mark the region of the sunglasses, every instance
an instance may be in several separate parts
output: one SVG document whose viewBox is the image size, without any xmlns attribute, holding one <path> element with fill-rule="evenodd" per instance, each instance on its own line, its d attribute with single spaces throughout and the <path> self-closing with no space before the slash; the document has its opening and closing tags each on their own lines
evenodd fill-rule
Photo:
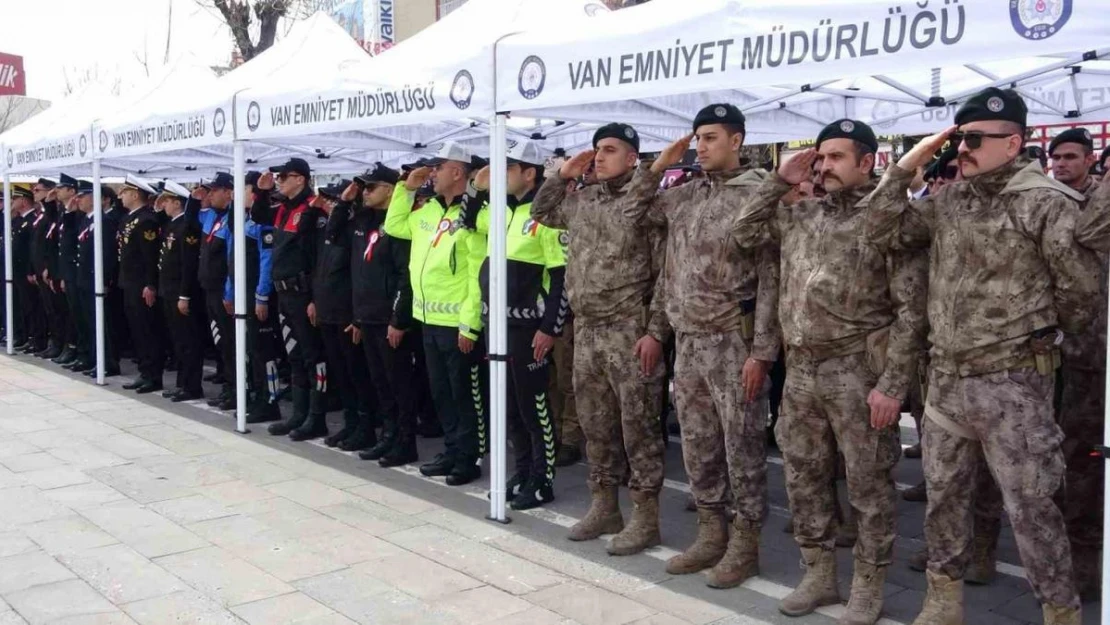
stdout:
<svg viewBox="0 0 1110 625">
<path fill-rule="evenodd" d="M 984 138 L 990 138 L 1001 139 L 1016 136 L 1014 133 L 995 133 L 973 132 L 958 132 L 952 134 L 950 138 L 954 145 L 958 145 L 961 143 L 965 143 L 969 149 L 974 150 L 979 149 L 982 145 Z"/>
<path fill-rule="evenodd" d="M 276 176 L 277 180 L 282 181 L 287 179 L 292 176 L 304 177 L 299 174 L 294 172 L 287 173 L 283 173 Z"/>
</svg>

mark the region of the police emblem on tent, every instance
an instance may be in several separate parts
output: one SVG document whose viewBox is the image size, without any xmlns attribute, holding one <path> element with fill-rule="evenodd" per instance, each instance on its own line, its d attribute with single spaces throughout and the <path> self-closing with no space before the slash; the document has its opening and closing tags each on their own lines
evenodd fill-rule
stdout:
<svg viewBox="0 0 1110 625">
<path fill-rule="evenodd" d="M 7 155 L 7 164 L 10 168 L 13 164 L 14 160 L 14 154 L 12 150 L 8 150 Z"/>
<path fill-rule="evenodd" d="M 261 112 L 259 104 L 255 101 L 253 101 L 248 105 L 247 118 L 247 125 L 249 130 L 253 132 L 257 130 L 261 122 Z"/>
<path fill-rule="evenodd" d="M 99 150 L 102 152 L 106 150 L 108 146 L 108 135 L 105 130 L 101 130 L 99 134 Z"/>
<path fill-rule="evenodd" d="M 523 61 L 518 77 L 518 89 L 523 97 L 530 100 L 539 96 L 543 91 L 546 81 L 546 68 L 542 59 L 534 55 L 530 55 Z"/>
<path fill-rule="evenodd" d="M 453 81 L 450 93 L 450 99 L 458 109 L 464 110 L 470 106 L 474 92 L 474 81 L 472 76 L 468 70 L 461 70 L 457 74 Z"/>
<path fill-rule="evenodd" d="M 222 108 L 217 108 L 214 115 L 213 124 L 214 135 L 217 137 L 221 136 L 225 128 L 226 122 L 225 114 Z"/>
<path fill-rule="evenodd" d="M 79 142 L 79 152 L 82 157 L 86 155 L 88 147 L 88 141 L 86 135 L 81 135 Z"/>
<path fill-rule="evenodd" d="M 1010 0 L 1009 5 L 1012 26 L 1017 33 L 1026 39 L 1035 40 L 1043 40 L 1059 32 L 1071 17 L 1073 0 Z"/>
</svg>

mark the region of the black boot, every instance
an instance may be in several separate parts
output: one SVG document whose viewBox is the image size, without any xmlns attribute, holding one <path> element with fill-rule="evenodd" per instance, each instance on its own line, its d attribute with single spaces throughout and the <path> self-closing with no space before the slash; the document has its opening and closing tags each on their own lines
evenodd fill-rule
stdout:
<svg viewBox="0 0 1110 625">
<path fill-rule="evenodd" d="M 312 412 L 302 425 L 289 433 L 289 438 L 294 441 L 304 441 L 327 436 L 328 430 L 326 420 L 326 413 L 318 413 Z"/>
<path fill-rule="evenodd" d="M 529 480 L 521 489 L 518 495 L 511 500 L 510 507 L 514 510 L 527 510 L 541 506 L 554 500 L 553 486 L 551 481 L 541 477 Z"/>
<path fill-rule="evenodd" d="M 359 454 L 360 459 L 375 461 L 382 458 L 393 448 L 397 441 L 397 429 L 394 417 L 384 418 L 383 434 L 381 438 L 374 446 Z"/>
<path fill-rule="evenodd" d="M 248 408 L 246 417 L 247 423 L 258 423 L 281 420 L 281 416 L 280 411 L 276 403 L 270 403 L 268 392 L 256 392 Z"/>
<path fill-rule="evenodd" d="M 354 435 L 359 426 L 357 409 L 347 408 L 344 411 L 344 424 L 341 430 L 329 436 L 325 440 L 325 444 L 329 447 L 336 447 L 342 442 Z"/>
<path fill-rule="evenodd" d="M 369 413 L 360 411 L 358 425 L 354 434 L 343 441 L 338 445 L 340 449 L 346 451 L 356 451 L 363 450 L 376 445 L 378 441 L 375 429 L 375 418 Z"/>
<path fill-rule="evenodd" d="M 286 420 L 269 426 L 268 431 L 271 435 L 279 436 L 286 435 L 303 425 L 308 416 L 310 402 L 308 389 L 292 387 L 291 391 L 293 407 L 292 415 Z"/>
<path fill-rule="evenodd" d="M 60 345 L 54 339 L 50 339 L 44 349 L 40 350 L 33 355 L 40 358 L 51 359 L 59 355 L 62 349 Z"/>
<path fill-rule="evenodd" d="M 233 388 L 228 384 L 226 383 L 222 385 L 220 394 L 217 397 L 207 400 L 207 404 L 211 407 L 218 408 L 230 399 L 234 399 L 235 393 Z"/>
<path fill-rule="evenodd" d="M 379 465 L 384 468 L 406 465 L 418 461 L 418 455 L 415 432 L 410 427 L 400 424 L 397 431 L 395 443 L 379 461 Z"/>
<path fill-rule="evenodd" d="M 59 355 L 52 359 L 52 363 L 63 366 L 76 360 L 77 356 L 75 347 L 67 345 L 61 352 Z"/>
</svg>

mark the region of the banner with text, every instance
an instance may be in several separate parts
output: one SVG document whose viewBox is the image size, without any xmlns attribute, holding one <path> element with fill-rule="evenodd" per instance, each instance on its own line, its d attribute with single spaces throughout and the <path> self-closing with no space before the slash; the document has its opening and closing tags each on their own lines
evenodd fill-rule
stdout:
<svg viewBox="0 0 1110 625">
<path fill-rule="evenodd" d="M 804 84 L 863 75 L 892 74 L 926 68 L 1048 54 L 1079 52 L 1110 46 L 1110 14 L 1101 0 L 926 0 L 922 1 L 834 0 L 782 0 L 773 3 L 730 0 L 654 0 L 648 4 L 582 21 L 581 28 L 538 29 L 509 37 L 497 45 L 498 110 L 548 109 L 593 102 L 606 102 L 761 85 L 789 83 Z"/>
<path fill-rule="evenodd" d="M 86 132 L 54 138 L 48 141 L 22 145 L 3 145 L 4 163 L 8 173 L 38 173 L 49 172 L 68 165 L 90 162 L 92 157 L 90 132 Z"/>
</svg>

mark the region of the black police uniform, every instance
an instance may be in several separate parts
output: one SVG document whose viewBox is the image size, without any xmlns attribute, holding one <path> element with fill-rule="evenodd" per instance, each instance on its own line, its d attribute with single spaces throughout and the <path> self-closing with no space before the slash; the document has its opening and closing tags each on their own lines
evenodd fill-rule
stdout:
<svg viewBox="0 0 1110 625">
<path fill-rule="evenodd" d="M 47 329 L 44 318 L 40 295 L 37 285 L 31 281 L 34 276 L 34 269 L 32 261 L 32 248 L 35 230 L 44 218 L 41 209 L 37 207 L 26 213 L 17 222 L 13 220 L 12 254 L 13 258 L 13 274 L 15 282 L 16 306 L 25 339 L 20 350 L 24 353 L 32 353 L 44 349 L 47 344 Z"/>
<path fill-rule="evenodd" d="M 202 235 L 200 247 L 198 273 L 199 286 L 203 291 L 204 305 L 209 321 L 212 337 L 220 358 L 220 367 L 224 374 L 221 392 L 210 404 L 228 406 L 234 399 L 233 381 L 235 368 L 234 324 L 223 304 L 224 292 L 229 272 L 227 241 L 231 231 L 229 225 L 234 216 L 230 205 L 224 210 L 213 209 L 200 217 Z"/>
<path fill-rule="evenodd" d="M 95 249 L 95 224 L 93 215 L 77 214 L 78 233 L 77 238 L 76 277 L 77 319 L 83 341 L 79 351 L 78 361 L 68 367 L 72 370 L 89 372 L 95 376 L 96 356 L 96 336 Z M 102 251 L 105 294 L 116 291 L 118 275 L 118 259 L 117 236 L 120 212 L 117 208 L 102 214 Z M 105 367 L 107 375 L 119 375 L 119 366 L 117 336 L 120 331 L 119 311 L 111 307 L 109 298 L 105 297 L 104 312 Z"/>
<path fill-rule="evenodd" d="M 349 223 L 347 211 L 337 215 L 338 209 L 326 219 L 326 227 L 317 229 L 317 248 L 316 263 L 312 278 L 314 303 L 317 323 L 321 337 L 328 366 L 328 380 L 339 392 L 344 412 L 344 428 L 324 441 L 330 446 L 339 446 L 345 450 L 360 450 L 377 444 L 372 411 L 376 404 L 365 360 L 359 347 L 345 330 L 353 324 Z M 338 196 L 343 191 L 333 186 L 331 195 Z"/>
<path fill-rule="evenodd" d="M 384 230 L 385 211 L 361 207 L 352 217 L 348 230 L 350 259 L 353 288 L 353 316 L 362 333 L 362 347 L 378 402 L 378 412 L 383 422 L 383 436 L 379 444 L 363 455 L 364 459 L 377 460 L 384 467 L 397 466 L 418 460 L 415 438 L 417 426 L 415 351 L 421 335 L 413 331 L 412 306 L 413 293 L 408 270 L 410 251 L 410 241 L 387 236 Z M 406 332 L 396 350 L 389 345 L 387 335 L 389 326 Z M 332 219 L 336 220 L 351 210 L 351 206 L 342 204 L 333 211 Z"/>
<path fill-rule="evenodd" d="M 51 201 L 42 203 L 42 217 L 35 226 L 32 244 L 32 265 L 35 272 L 39 294 L 46 316 L 45 320 L 48 336 L 48 344 L 45 350 L 35 353 L 39 356 L 52 359 L 59 355 L 64 347 L 67 322 L 67 308 L 64 294 L 60 287 L 60 277 L 58 273 L 58 251 L 60 218 L 63 212 L 58 202 Z"/>
<path fill-rule="evenodd" d="M 251 211 L 252 218 L 257 224 L 273 226 L 272 271 L 273 283 L 279 299 L 279 309 L 297 344 L 289 354 L 292 382 L 293 414 L 288 420 L 270 426 L 269 433 L 282 436 L 309 424 L 297 437 L 326 435 L 326 406 L 327 370 L 320 334 L 308 319 L 307 308 L 313 297 L 312 273 L 315 267 L 317 230 L 327 224 L 319 210 L 309 206 L 314 194 L 308 186 L 295 197 L 283 199 L 274 205 L 266 193 L 258 193 Z M 310 412 L 315 418 L 308 424 Z"/>
<path fill-rule="evenodd" d="M 79 227 L 83 214 L 76 210 L 72 211 L 63 211 L 60 216 L 57 262 L 58 275 L 55 279 L 65 299 L 66 314 L 65 343 L 63 351 L 53 362 L 64 366 L 78 361 L 78 347 L 85 339 L 80 334 L 78 320 L 78 310 L 80 303 L 77 296 L 76 280 L 77 272 L 77 254 Z"/>
<path fill-rule="evenodd" d="M 158 286 L 159 219 L 151 207 L 145 206 L 129 212 L 120 222 L 117 237 L 119 248 L 119 285 L 122 292 L 124 309 L 139 364 L 140 377 L 136 384 L 126 385 L 144 393 L 162 389 L 162 378 L 165 361 L 165 354 L 159 329 L 163 326 L 160 321 L 161 311 L 155 306 L 148 306 L 143 297 L 144 288 L 156 290 Z"/>
<path fill-rule="evenodd" d="M 183 212 L 167 222 L 162 234 L 159 264 L 159 291 L 163 301 L 164 312 L 178 366 L 176 386 L 179 390 L 171 399 L 178 401 L 201 398 L 202 394 L 202 372 L 203 362 L 202 345 L 197 326 L 190 315 L 181 314 L 179 302 L 188 302 L 190 307 L 198 305 L 201 293 L 197 277 L 201 234 L 199 223 Z"/>
</svg>

